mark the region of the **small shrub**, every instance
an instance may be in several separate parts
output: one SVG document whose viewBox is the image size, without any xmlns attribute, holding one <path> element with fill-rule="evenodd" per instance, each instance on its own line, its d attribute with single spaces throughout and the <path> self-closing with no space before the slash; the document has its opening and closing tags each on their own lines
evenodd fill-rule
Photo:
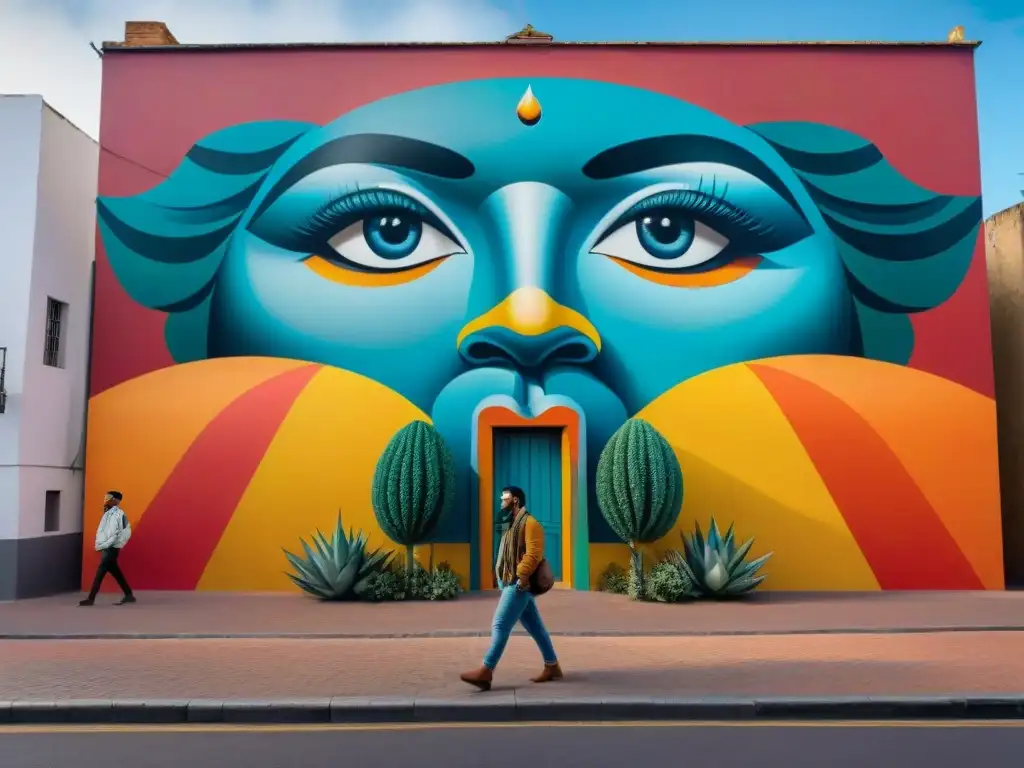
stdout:
<svg viewBox="0 0 1024 768">
<path fill-rule="evenodd" d="M 414 563 L 413 568 L 406 571 L 404 575 L 407 595 L 407 599 L 417 600 L 428 599 L 431 589 L 433 574 L 418 563 Z"/>
<path fill-rule="evenodd" d="M 425 598 L 434 601 L 438 601 L 455 599 L 462 591 L 457 574 L 453 571 L 447 563 L 442 563 L 430 573 L 429 588 Z"/>
<path fill-rule="evenodd" d="M 388 602 L 405 600 L 407 596 L 405 575 L 401 572 L 389 569 L 372 575 L 369 579 L 365 595 L 366 600 L 372 602 Z"/>
<path fill-rule="evenodd" d="M 430 571 L 416 563 L 412 572 L 396 567 L 371 576 L 366 591 L 366 599 L 375 602 L 388 602 L 412 600 L 422 600 L 439 601 L 455 599 L 462 591 L 457 575 L 447 563 L 440 563 L 438 567 Z"/>
<path fill-rule="evenodd" d="M 662 561 L 655 565 L 644 581 L 644 599 L 654 602 L 672 603 L 697 596 L 693 582 L 670 561 Z"/>
<path fill-rule="evenodd" d="M 627 594 L 629 585 L 627 572 L 622 567 L 615 563 L 611 563 L 600 575 L 598 581 L 598 590 L 609 593 L 623 595 Z"/>
</svg>

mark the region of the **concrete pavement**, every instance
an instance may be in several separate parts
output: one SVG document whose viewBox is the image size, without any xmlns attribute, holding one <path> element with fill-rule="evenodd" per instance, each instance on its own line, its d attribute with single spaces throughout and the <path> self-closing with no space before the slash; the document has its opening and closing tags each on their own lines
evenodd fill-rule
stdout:
<svg viewBox="0 0 1024 768">
<path fill-rule="evenodd" d="M 458 672 L 479 661 L 488 642 L 483 638 L 340 640 L 113 640 L 0 642 L 0 702 L 0 719 L 24 722 L 74 719 L 100 722 L 130 719 L 264 721 L 473 720 L 653 717 L 747 717 L 783 714 L 788 716 L 905 717 L 1021 716 L 1024 672 L 1019 633 L 969 633 L 605 638 L 562 637 L 555 642 L 568 677 L 563 681 L 540 686 L 527 682 L 541 662 L 529 638 L 513 637 L 490 692 L 479 693 L 458 681 Z"/>
<path fill-rule="evenodd" d="M 1024 743 L 1024 724 L 908 724 L 850 723 L 843 726 L 797 723 L 783 725 L 702 723 L 680 724 L 625 723 L 614 726 L 602 725 L 520 726 L 339 728 L 147 729 L 113 730 L 103 729 L 15 732 L 0 730 L 0 750 L 5 768 L 141 766 L 148 768 L 212 768 L 229 765 L 266 768 L 294 765 L 313 768 L 351 764 L 366 768 L 392 768 L 397 765 L 444 766 L 448 768 L 558 768 L 579 763 L 598 768 L 636 764 L 638 758 L 651 765 L 674 765 L 697 759 L 721 768 L 745 768 L 752 764 L 790 768 L 885 768 L 918 764 L 936 768 L 953 768 L 982 764 L 989 768 L 1019 766 Z"/>
<path fill-rule="evenodd" d="M 679 605 L 638 604 L 610 594 L 555 592 L 543 597 L 542 608 L 567 674 L 566 681 L 542 686 L 528 683 L 540 661 L 530 639 L 514 636 L 491 693 L 479 694 L 458 681 L 459 672 L 478 663 L 486 647 L 494 595 L 471 595 L 448 604 L 321 604 L 298 595 L 143 593 L 137 605 L 114 607 L 109 596 L 92 608 L 78 608 L 75 595 L 0 605 L 0 668 L 0 722 L 368 721 L 731 717 L 1023 717 L 1024 661 L 1018 651 L 1024 635 L 1024 596 L 1018 593 L 895 593 L 808 595 L 768 592 L 749 601 Z"/>
<path fill-rule="evenodd" d="M 541 660 L 529 637 L 513 637 L 498 670 L 490 697 L 513 688 L 549 696 L 641 695 L 656 696 L 847 696 L 993 694 L 1024 694 L 1024 656 L 1019 652 L 1023 636 L 1016 633 L 951 633 L 947 634 L 712 637 L 558 638 L 555 645 L 566 673 L 566 680 L 538 686 L 527 681 L 539 671 Z M 480 663 L 488 643 L 484 638 L 385 640 L 308 640 L 0 641 L 0 700 L 246 698 L 467 696 L 470 689 L 457 678 L 460 671 Z"/>
<path fill-rule="evenodd" d="M 468 594 L 448 603 L 324 604 L 298 594 L 190 593 L 141 593 L 138 605 L 114 607 L 110 604 L 116 595 L 104 594 L 92 609 L 79 608 L 76 594 L 0 604 L 0 639 L 116 637 L 134 638 L 213 637 L 420 637 L 479 636 L 488 634 L 495 600 L 493 593 Z M 623 597 L 601 593 L 554 590 L 540 602 L 548 629 L 555 635 L 603 636 L 830 633 L 998 630 L 1024 630 L 1024 592 L 983 592 L 759 593 L 741 601 L 669 605 L 632 602 Z"/>
</svg>

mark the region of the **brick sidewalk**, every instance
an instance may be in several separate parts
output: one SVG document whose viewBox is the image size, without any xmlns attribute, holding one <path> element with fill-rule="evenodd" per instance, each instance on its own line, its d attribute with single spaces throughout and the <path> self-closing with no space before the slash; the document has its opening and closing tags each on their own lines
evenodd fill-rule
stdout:
<svg viewBox="0 0 1024 768">
<path fill-rule="evenodd" d="M 276 635 L 375 637 L 473 636 L 488 632 L 495 601 L 493 593 L 465 595 L 451 603 L 323 604 L 298 594 L 141 593 L 139 604 L 120 607 L 110 605 L 115 596 L 103 594 L 96 606 L 88 609 L 77 607 L 77 594 L 0 604 L 0 638 L 73 636 Z M 885 632 L 937 629 L 1024 629 L 1024 592 L 760 593 L 745 601 L 670 605 L 631 602 L 624 597 L 592 592 L 555 591 L 540 599 L 547 627 L 556 634 L 656 635 L 749 634 L 874 631 Z"/>
<path fill-rule="evenodd" d="M 889 696 L 995 694 L 1020 694 L 1024 689 L 1024 657 L 1019 633 L 962 632 L 933 634 L 758 636 L 736 637 L 556 638 L 556 644 L 568 676 L 564 682 L 537 687 L 527 682 L 540 663 L 529 638 L 513 637 L 496 681 L 496 690 L 515 688 L 517 697 L 638 696 Z M 484 638 L 382 640 L 150 640 L 14 641 L 0 642 L 0 700 L 233 698 L 250 699 L 329 697 L 478 697 L 457 680 L 458 672 L 478 662 L 487 644 Z"/>
</svg>

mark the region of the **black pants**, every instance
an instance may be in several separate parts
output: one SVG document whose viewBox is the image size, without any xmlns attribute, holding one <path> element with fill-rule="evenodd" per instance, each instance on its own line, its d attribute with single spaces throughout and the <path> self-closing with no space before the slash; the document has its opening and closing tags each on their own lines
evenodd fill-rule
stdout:
<svg viewBox="0 0 1024 768">
<path fill-rule="evenodd" d="M 115 580 L 126 596 L 132 596 L 132 591 L 119 566 L 118 561 L 120 550 L 112 547 L 102 551 L 101 560 L 98 566 L 89 595 L 89 600 L 94 600 L 100 589 L 104 577 L 109 573 Z"/>
</svg>

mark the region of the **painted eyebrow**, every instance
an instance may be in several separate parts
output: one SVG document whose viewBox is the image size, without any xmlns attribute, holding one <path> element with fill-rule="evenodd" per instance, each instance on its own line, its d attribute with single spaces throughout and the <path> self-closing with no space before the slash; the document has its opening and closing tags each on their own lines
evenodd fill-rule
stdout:
<svg viewBox="0 0 1024 768">
<path fill-rule="evenodd" d="M 778 194 L 803 217 L 801 208 L 790 190 L 768 166 L 751 152 L 730 142 L 711 136 L 682 134 L 646 138 L 618 145 L 600 152 L 583 165 L 582 171 L 587 177 L 596 180 L 607 180 L 630 174 L 678 164 L 700 162 L 723 164 L 736 168 L 758 178 Z"/>
<path fill-rule="evenodd" d="M 326 167 L 347 164 L 373 164 L 397 167 L 447 179 L 461 180 L 471 177 L 476 170 L 472 162 L 464 156 L 443 146 L 420 140 L 395 135 L 366 133 L 343 136 L 332 140 L 312 151 L 293 166 L 275 183 L 261 203 L 255 215 L 260 215 L 288 189 L 305 177 Z"/>
</svg>

